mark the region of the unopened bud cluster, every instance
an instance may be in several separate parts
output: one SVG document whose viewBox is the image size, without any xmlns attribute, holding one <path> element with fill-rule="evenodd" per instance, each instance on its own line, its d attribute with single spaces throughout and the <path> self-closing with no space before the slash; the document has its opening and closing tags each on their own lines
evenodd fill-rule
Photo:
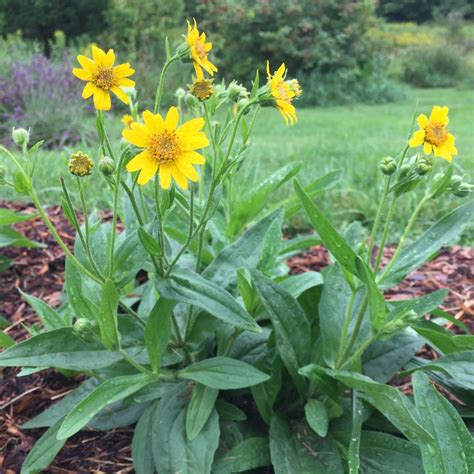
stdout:
<svg viewBox="0 0 474 474">
<path fill-rule="evenodd" d="M 391 175 L 396 172 L 397 166 L 395 159 L 391 157 L 384 157 L 381 161 L 379 165 L 379 168 L 382 173 L 386 175 Z"/>
<path fill-rule="evenodd" d="M 69 169 L 70 173 L 74 175 L 79 177 L 83 177 L 91 174 L 94 164 L 90 158 L 84 152 L 78 151 L 71 156 L 69 163 Z"/>
</svg>

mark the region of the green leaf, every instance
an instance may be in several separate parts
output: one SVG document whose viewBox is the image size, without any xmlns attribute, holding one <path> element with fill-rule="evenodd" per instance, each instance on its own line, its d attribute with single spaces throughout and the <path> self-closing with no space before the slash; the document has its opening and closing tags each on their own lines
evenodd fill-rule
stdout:
<svg viewBox="0 0 474 474">
<path fill-rule="evenodd" d="M 153 413 L 156 408 L 156 403 L 146 408 L 135 427 L 132 442 L 132 456 L 134 469 L 136 474 L 154 474 L 154 462 L 152 452 L 152 417 Z"/>
<path fill-rule="evenodd" d="M 245 307 L 247 311 L 251 314 L 255 309 L 258 304 L 258 298 L 256 295 L 256 293 L 251 284 L 251 277 L 247 269 L 243 268 L 239 268 L 236 273 L 237 277 L 237 286 L 239 293 L 242 298 Z"/>
<path fill-rule="evenodd" d="M 13 339 L 4 332 L 2 331 L 0 331 L 0 348 L 4 348 L 5 349 L 11 347 L 15 345 L 15 340 Z"/>
<path fill-rule="evenodd" d="M 424 371 L 425 370 L 441 371 L 447 374 L 449 379 L 455 381 L 457 385 L 467 390 L 474 390 L 474 351 L 463 351 L 443 356 L 423 366 Z"/>
<path fill-rule="evenodd" d="M 390 339 L 376 341 L 367 348 L 362 357 L 363 373 L 377 382 L 384 383 L 388 382 L 401 368 L 405 366 L 416 353 L 424 344 L 422 339 L 411 329 L 407 328 L 393 335 Z"/>
<path fill-rule="evenodd" d="M 178 372 L 178 376 L 182 378 L 192 380 L 212 388 L 219 389 L 236 389 L 248 387 L 264 382 L 270 379 L 268 375 L 258 370 L 252 366 L 244 362 L 226 357 L 214 357 L 191 364 Z"/>
<path fill-rule="evenodd" d="M 382 329 L 385 323 L 386 315 L 386 308 L 384 296 L 378 288 L 372 273 L 370 269 L 358 255 L 356 258 L 356 267 L 358 272 L 358 276 L 365 285 L 367 287 L 369 311 L 373 333 L 375 333 Z"/>
<path fill-rule="evenodd" d="M 74 230 L 78 231 L 80 227 L 79 222 L 78 224 L 77 218 L 74 211 L 69 202 L 65 197 L 64 195 L 61 195 L 61 206 L 63 210 L 63 212 L 70 225 L 72 226 Z"/>
<path fill-rule="evenodd" d="M 193 390 L 190 402 L 187 408 L 186 417 L 186 433 L 189 440 L 192 440 L 197 437 L 207 422 L 213 410 L 218 394 L 218 390 L 200 384 L 196 384 Z"/>
<path fill-rule="evenodd" d="M 433 438 L 431 442 L 421 442 L 421 449 L 424 467 L 426 472 L 447 473 L 453 474 L 474 472 L 474 441 L 471 434 L 466 427 L 457 411 L 430 383 L 427 375 L 418 371 L 413 377 L 414 396 L 417 409 L 420 415 L 424 428 L 432 434 Z"/>
<path fill-rule="evenodd" d="M 21 468 L 21 474 L 34 474 L 40 472 L 48 468 L 56 456 L 64 445 L 66 440 L 57 440 L 57 434 L 62 421 L 61 419 L 41 436 L 28 454 Z"/>
<path fill-rule="evenodd" d="M 280 256 L 286 258 L 293 254 L 317 245 L 321 245 L 322 241 L 318 238 L 314 236 L 308 236 L 304 235 L 291 239 L 287 240 L 283 240 L 281 243 Z"/>
<path fill-rule="evenodd" d="M 257 268 L 264 273 L 271 275 L 276 265 L 277 258 L 279 254 L 280 245 L 282 238 L 281 225 L 279 219 L 275 219 L 268 229 L 262 249 L 262 254 L 259 262 Z"/>
<path fill-rule="evenodd" d="M 120 336 L 118 331 L 117 316 L 117 308 L 119 300 L 119 295 L 113 281 L 107 278 L 103 286 L 102 297 L 100 309 L 98 316 L 98 320 L 100 331 L 101 340 L 105 347 L 109 349 L 114 349 L 120 347 Z"/>
<path fill-rule="evenodd" d="M 312 435 L 310 430 L 304 429 L 300 432 L 293 431 L 288 421 L 282 418 L 274 416 L 271 422 L 270 431 L 270 451 L 272 464 L 276 474 L 300 474 L 304 473 L 319 474 L 343 474 L 344 471 L 342 465 L 335 442 L 330 438 L 322 439 Z"/>
<path fill-rule="evenodd" d="M 41 320 L 46 330 L 50 330 L 57 329 L 64 327 L 66 322 L 57 311 L 40 299 L 32 295 L 29 295 L 18 288 L 18 290 L 25 301 L 34 309 L 38 316 Z"/>
<path fill-rule="evenodd" d="M 215 407 L 219 415 L 219 419 L 222 421 L 243 421 L 247 420 L 246 414 L 239 408 L 234 405 L 223 400 L 216 400 Z"/>
<path fill-rule="evenodd" d="M 306 420 L 315 433 L 322 437 L 325 437 L 328 431 L 328 425 L 329 421 L 328 414 L 326 408 L 324 404 L 318 400 L 314 399 L 310 399 L 304 406 Z"/>
<path fill-rule="evenodd" d="M 249 270 L 255 269 L 260 259 L 265 239 L 269 225 L 277 218 L 283 223 L 283 214 L 281 210 L 277 210 L 267 216 L 251 227 L 245 232 L 234 242 L 225 248 L 203 272 L 203 277 L 213 282 L 223 288 L 227 288 L 235 285 L 237 269 L 243 267 Z"/>
<path fill-rule="evenodd" d="M 300 374 L 308 378 L 312 383 L 314 387 L 326 395 L 332 400 L 337 403 L 339 403 L 339 399 L 338 392 L 337 382 L 326 374 L 326 369 L 315 364 L 310 364 L 301 368 L 299 371 Z"/>
<path fill-rule="evenodd" d="M 449 354 L 469 350 L 474 350 L 474 335 L 456 335 L 452 332 L 431 321 L 426 321 L 422 320 L 415 325 L 413 325 L 413 329 L 426 339 L 431 346 L 435 347 L 440 352 L 444 354 Z"/>
<path fill-rule="evenodd" d="M 271 463 L 268 438 L 264 437 L 253 437 L 246 439 L 235 446 L 216 461 L 213 467 L 213 472 L 217 474 L 237 473 L 250 471 L 262 467 L 269 466 Z"/>
<path fill-rule="evenodd" d="M 432 441 L 432 436 L 420 424 L 414 414 L 414 408 L 409 399 L 398 390 L 391 386 L 378 383 L 367 377 L 357 373 L 353 373 L 345 371 L 337 372 L 326 368 L 326 372 L 331 376 L 353 389 L 359 390 L 363 399 L 372 405 L 378 410 L 409 439 L 425 441 Z"/>
<path fill-rule="evenodd" d="M 18 171 L 14 176 L 13 182 L 15 190 L 20 194 L 23 195 L 29 196 L 32 191 L 32 186 L 31 182 L 28 178 L 24 173 L 23 171 Z"/>
<path fill-rule="evenodd" d="M 298 275 L 293 275 L 286 278 L 280 282 L 281 287 L 293 296 L 293 298 L 297 298 L 303 293 L 308 290 L 317 286 L 323 285 L 324 281 L 323 276 L 319 272 L 309 271 Z"/>
<path fill-rule="evenodd" d="M 363 419 L 362 403 L 359 399 L 357 390 L 353 390 L 352 395 L 352 425 L 351 436 L 348 453 L 348 462 L 349 474 L 358 474 L 360 467 L 360 459 L 359 452 L 360 448 L 361 430 Z"/>
<path fill-rule="evenodd" d="M 215 317 L 234 326 L 256 332 L 261 332 L 260 328 L 254 320 L 238 302 L 224 289 L 220 286 L 191 271 L 177 271 L 173 272 L 170 278 L 157 280 L 157 287 L 160 294 L 165 298 L 199 307 L 203 309 Z"/>
<path fill-rule="evenodd" d="M 441 305 L 444 301 L 448 293 L 449 289 L 441 289 L 423 296 L 415 298 L 409 299 L 394 300 L 390 300 L 389 304 L 394 307 L 403 306 L 408 310 L 412 310 L 416 312 L 420 317 L 430 313 Z"/>
<path fill-rule="evenodd" d="M 59 439 L 66 439 L 72 436 L 79 431 L 98 413 L 108 405 L 123 399 L 133 394 L 146 385 L 152 382 L 154 378 L 147 374 L 137 374 L 133 375 L 118 377 L 110 379 L 104 382 L 97 387 L 68 414 L 61 425 L 57 437 Z"/>
<path fill-rule="evenodd" d="M 156 471 L 165 474 L 169 473 L 192 474 L 210 474 L 215 453 L 219 443 L 219 425 L 217 413 L 213 411 L 206 424 L 197 437 L 190 441 L 186 435 L 185 423 L 186 411 L 186 400 L 185 393 L 187 384 L 178 384 L 174 389 L 166 393 L 157 405 L 152 421 L 152 449 Z"/>
<path fill-rule="evenodd" d="M 145 343 L 147 350 L 151 367 L 154 373 L 158 374 L 163 356 L 167 348 L 171 330 L 171 319 L 173 310 L 176 304 L 172 301 L 163 298 L 159 298 L 152 310 L 148 318 L 145 331 Z"/>
<path fill-rule="evenodd" d="M 304 392 L 306 385 L 305 381 L 298 373 L 299 368 L 309 362 L 311 342 L 310 333 L 310 327 L 303 310 L 297 301 L 287 292 L 280 286 L 258 272 L 254 272 L 253 276 L 255 287 L 272 322 L 275 334 L 277 350 L 285 366 L 289 372 L 300 393 Z M 287 317 L 291 314 L 291 318 Z"/>
<path fill-rule="evenodd" d="M 28 239 L 23 235 L 19 232 L 14 229 L 7 226 L 0 226 L 0 248 L 5 247 L 10 247 L 15 246 L 15 247 L 38 248 L 45 248 L 46 246 L 42 244 Z"/>
<path fill-rule="evenodd" d="M 453 165 L 449 165 L 443 175 L 439 179 L 434 180 L 433 184 L 429 192 L 432 199 L 435 199 L 442 195 L 450 187 L 454 167 Z"/>
<path fill-rule="evenodd" d="M 162 250 L 160 247 L 158 240 L 153 237 L 143 226 L 139 226 L 137 232 L 138 230 L 138 236 L 142 245 L 145 249 L 150 255 L 158 256 L 162 255 Z"/>
<path fill-rule="evenodd" d="M 386 472 L 392 474 L 425 474 L 422 464 L 420 451 L 417 445 L 401 438 L 396 436 L 381 432 L 376 432 L 362 431 L 362 437 L 360 447 L 361 473 L 370 474 L 378 474 Z"/>
<path fill-rule="evenodd" d="M 388 289 L 401 281 L 410 273 L 419 267 L 444 245 L 452 242 L 460 235 L 462 231 L 474 218 L 474 199 L 471 199 L 446 215 L 433 225 L 416 240 L 401 251 L 400 255 L 381 286 Z"/>
<path fill-rule="evenodd" d="M 318 233 L 325 245 L 334 257 L 344 269 L 357 276 L 356 259 L 356 255 L 352 248 L 330 223 L 305 192 L 297 180 L 294 180 L 295 189 L 305 209 L 311 224 Z"/>
<path fill-rule="evenodd" d="M 72 328 L 64 328 L 39 334 L 19 343 L 0 354 L 0 366 L 9 367 L 23 366 L 36 367 L 50 367 L 77 370 L 94 370 L 108 366 L 122 359 L 120 354 L 107 351 L 99 343 L 86 343 L 74 335 Z"/>
<path fill-rule="evenodd" d="M 0 226 L 14 224 L 26 221 L 37 217 L 37 214 L 27 214 L 10 210 L 11 209 L 0 208 Z"/>
</svg>

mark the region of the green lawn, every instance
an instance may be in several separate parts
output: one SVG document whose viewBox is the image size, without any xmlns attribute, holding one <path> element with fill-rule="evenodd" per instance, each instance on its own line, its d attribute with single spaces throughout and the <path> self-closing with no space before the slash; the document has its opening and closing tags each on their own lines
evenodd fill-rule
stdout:
<svg viewBox="0 0 474 474">
<path fill-rule="evenodd" d="M 358 219 L 366 224 L 373 218 L 380 193 L 380 177 L 377 167 L 380 158 L 387 155 L 396 156 L 404 147 L 415 110 L 429 114 L 433 104 L 450 106 L 450 129 L 456 137 L 459 154 L 455 161 L 459 174 L 465 174 L 472 182 L 474 165 L 474 92 L 449 89 L 435 90 L 411 90 L 404 101 L 382 105 L 355 105 L 324 108 L 298 109 L 298 123 L 293 127 L 287 127 L 275 109 L 262 109 L 255 128 L 253 148 L 245 166 L 254 166 L 257 161 L 259 176 L 264 177 L 289 161 L 297 160 L 303 163 L 301 179 L 306 182 L 333 169 L 344 169 L 344 177 L 340 184 L 326 195 L 319 197 L 320 205 L 330 212 L 338 225 Z M 72 150 L 42 152 L 39 158 L 36 176 L 43 200 L 47 203 L 57 203 L 59 194 L 59 176 L 66 172 L 67 158 Z M 419 218 L 426 226 L 444 211 L 457 205 L 461 200 L 450 196 L 432 203 Z M 394 228 L 395 233 L 407 219 L 416 199 L 415 195 L 410 199 L 402 199 L 397 211 L 398 225 Z M 108 207 L 102 191 L 103 179 L 92 176 L 90 189 L 94 189 L 95 203 L 101 207 Z M 14 197 L 6 188 L 1 187 L 2 197 L 10 198 Z M 287 185 L 280 193 L 292 192 L 292 185 Z M 445 161 L 436 159 L 438 169 L 445 165 Z M 117 126 L 115 134 L 119 133 L 120 121 L 116 118 Z M 96 155 L 98 150 L 84 150 Z M 467 242 L 473 239 L 466 234 Z M 5 163 L 5 158 L 1 156 L 0 161 Z"/>
</svg>

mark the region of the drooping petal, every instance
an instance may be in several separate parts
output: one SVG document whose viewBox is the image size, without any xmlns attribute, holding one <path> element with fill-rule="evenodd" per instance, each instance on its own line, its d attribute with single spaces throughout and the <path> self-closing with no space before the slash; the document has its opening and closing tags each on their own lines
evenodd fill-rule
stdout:
<svg viewBox="0 0 474 474">
<path fill-rule="evenodd" d="M 132 172 L 137 171 L 147 166 L 152 166 L 154 162 L 149 152 L 145 150 L 137 155 L 128 163 L 126 167 L 127 171 Z"/>
<path fill-rule="evenodd" d="M 196 182 L 199 180 L 199 176 L 192 164 L 187 161 L 181 157 L 177 157 L 179 158 L 175 161 L 175 163 L 177 167 L 185 177 L 189 179 L 194 182 Z"/>
<path fill-rule="evenodd" d="M 170 163 L 169 167 L 173 178 L 181 189 L 186 190 L 188 186 L 187 180 L 186 178 L 177 167 L 176 165 Z"/>
<path fill-rule="evenodd" d="M 111 101 L 110 96 L 108 92 L 102 89 L 96 87 L 94 93 L 94 107 L 98 110 L 110 110 L 111 106 Z"/>
<path fill-rule="evenodd" d="M 169 108 L 169 109 L 165 119 L 165 127 L 169 130 L 173 130 L 177 127 L 179 119 L 178 109 L 174 106 L 173 106 Z"/>
<path fill-rule="evenodd" d="M 427 156 L 428 155 L 432 153 L 432 148 L 433 148 L 431 144 L 427 142 L 425 142 L 424 145 L 424 152 Z"/>
<path fill-rule="evenodd" d="M 164 164 L 159 166 L 159 170 L 160 186 L 164 189 L 169 189 L 169 188 L 171 184 L 171 172 L 169 166 L 170 165 Z"/>
<path fill-rule="evenodd" d="M 115 86 L 111 88 L 111 90 L 123 103 L 128 104 L 129 102 L 129 98 L 121 88 L 117 86 Z"/>
<path fill-rule="evenodd" d="M 420 114 L 417 119 L 418 125 L 419 123 L 420 128 L 425 129 L 429 123 L 428 118 L 425 114 Z"/>
<path fill-rule="evenodd" d="M 409 146 L 412 147 L 417 147 L 423 144 L 425 137 L 425 131 L 423 130 L 419 130 L 414 133 L 410 141 L 409 142 Z"/>
<path fill-rule="evenodd" d="M 85 86 L 82 92 L 82 98 L 86 99 L 92 96 L 94 93 L 96 89 L 96 87 L 90 82 L 88 82 Z"/>
</svg>

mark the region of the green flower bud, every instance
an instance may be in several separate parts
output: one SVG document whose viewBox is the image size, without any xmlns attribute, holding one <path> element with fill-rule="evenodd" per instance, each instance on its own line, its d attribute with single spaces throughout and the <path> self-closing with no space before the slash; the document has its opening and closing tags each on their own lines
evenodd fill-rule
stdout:
<svg viewBox="0 0 474 474">
<path fill-rule="evenodd" d="M 185 102 L 188 108 L 191 109 L 197 108 L 199 105 L 199 99 L 193 95 L 191 94 L 187 94 L 185 97 Z"/>
<path fill-rule="evenodd" d="M 422 176 L 427 174 L 432 171 L 433 167 L 433 165 L 432 160 L 428 157 L 422 157 L 418 162 L 416 166 L 416 171 L 418 175 Z"/>
<path fill-rule="evenodd" d="M 106 156 L 105 156 L 100 160 L 98 165 L 99 169 L 104 176 L 108 176 L 112 175 L 116 168 L 116 164 L 115 163 L 110 157 Z"/>
<path fill-rule="evenodd" d="M 395 159 L 391 157 L 384 157 L 381 161 L 379 165 L 379 168 L 382 173 L 386 175 L 391 175 L 396 171 L 397 167 L 397 165 Z"/>
<path fill-rule="evenodd" d="M 462 177 L 458 175 L 453 175 L 455 176 L 452 176 L 450 185 L 452 190 L 459 188 L 459 187 L 463 181 L 463 179 Z"/>
<path fill-rule="evenodd" d="M 19 128 L 17 129 L 13 128 L 12 133 L 12 138 L 15 143 L 19 146 L 27 146 L 29 142 L 30 136 L 29 131 L 23 128 Z"/>
<path fill-rule="evenodd" d="M 98 326 L 96 321 L 91 320 L 84 318 L 80 318 L 76 320 L 73 326 L 73 330 L 75 334 L 85 342 L 92 342 L 97 339 L 98 335 Z"/>
<path fill-rule="evenodd" d="M 175 91 L 175 95 L 179 100 L 183 99 L 186 93 L 185 89 L 184 89 L 181 87 L 180 87 Z"/>
<path fill-rule="evenodd" d="M 411 170 L 411 166 L 409 164 L 405 164 L 400 167 L 400 176 L 399 174 L 400 179 L 405 178 L 409 174 Z"/>
<path fill-rule="evenodd" d="M 134 102 L 136 98 L 137 94 L 135 87 L 122 87 L 122 89 L 129 98 L 130 98 L 131 102 Z"/>
<path fill-rule="evenodd" d="M 240 97 L 246 97 L 248 96 L 248 92 L 246 88 L 235 81 L 233 81 L 228 85 L 227 90 L 227 95 L 230 100 L 233 100 Z"/>
<path fill-rule="evenodd" d="M 473 186 L 467 183 L 461 182 L 457 188 L 452 191 L 452 193 L 454 196 L 462 198 L 465 197 L 471 193 Z"/>
<path fill-rule="evenodd" d="M 76 176 L 81 177 L 87 176 L 91 174 L 94 164 L 90 158 L 85 153 L 78 151 L 71 156 L 69 163 L 69 169 L 70 173 Z"/>
</svg>

